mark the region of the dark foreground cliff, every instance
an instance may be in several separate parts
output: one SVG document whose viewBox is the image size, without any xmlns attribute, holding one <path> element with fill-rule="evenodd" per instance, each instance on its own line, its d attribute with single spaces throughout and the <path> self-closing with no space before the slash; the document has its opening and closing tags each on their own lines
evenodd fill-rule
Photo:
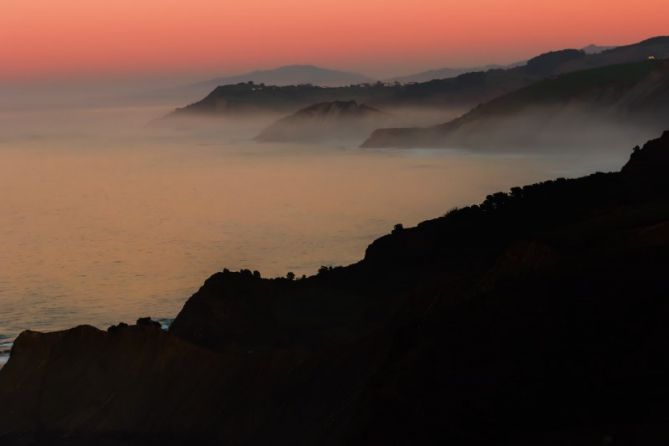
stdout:
<svg viewBox="0 0 669 446">
<path fill-rule="evenodd" d="M 50 334 L 26 332 L 17 339 L 10 361 L 0 372 L 0 445 L 175 444 L 407 445 L 412 444 L 492 445 L 665 445 L 669 437 L 669 188 L 669 132 L 635 152 L 621 172 L 547 182 L 491 195 L 480 205 L 461 209 L 411 228 L 399 228 L 371 244 L 361 262 L 347 267 L 322 269 L 318 275 L 301 280 L 263 279 L 249 271 L 216 273 L 185 305 L 167 334 L 148 321 L 103 332 L 87 326 Z"/>
</svg>

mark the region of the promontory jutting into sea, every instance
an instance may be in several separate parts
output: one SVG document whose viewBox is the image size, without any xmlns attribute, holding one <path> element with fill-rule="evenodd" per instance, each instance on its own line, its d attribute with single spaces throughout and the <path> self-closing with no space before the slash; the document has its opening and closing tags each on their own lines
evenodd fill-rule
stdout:
<svg viewBox="0 0 669 446">
<path fill-rule="evenodd" d="M 119 0 L 106 4 L 73 0 L 8 1 L 0 19 L 0 135 L 0 446 L 372 445 L 531 446 L 665 446 L 669 439 L 669 275 L 669 44 L 666 0 L 501 2 L 494 0 L 337 1 L 271 0 Z"/>
</svg>

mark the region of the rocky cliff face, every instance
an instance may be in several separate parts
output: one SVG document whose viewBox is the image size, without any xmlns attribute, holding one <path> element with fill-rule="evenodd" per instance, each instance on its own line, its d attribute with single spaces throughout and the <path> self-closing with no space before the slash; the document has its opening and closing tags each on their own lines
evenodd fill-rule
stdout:
<svg viewBox="0 0 669 446">
<path fill-rule="evenodd" d="M 0 441 L 4 444 L 258 444 L 351 445 L 386 444 L 525 445 L 664 444 L 669 436 L 669 278 L 669 181 L 664 173 L 669 167 L 669 132 L 635 152 L 623 171 L 571 180 L 560 179 L 491 195 L 484 202 L 405 229 L 401 227 L 370 245 L 363 260 L 352 266 L 321 270 L 318 275 L 301 280 L 263 279 L 248 271 L 216 273 L 185 305 L 167 334 L 145 320 L 133 327 L 117 327 L 105 333 L 87 326 L 49 335 L 26 332 L 17 339 L 10 363 L 0 371 Z"/>
</svg>

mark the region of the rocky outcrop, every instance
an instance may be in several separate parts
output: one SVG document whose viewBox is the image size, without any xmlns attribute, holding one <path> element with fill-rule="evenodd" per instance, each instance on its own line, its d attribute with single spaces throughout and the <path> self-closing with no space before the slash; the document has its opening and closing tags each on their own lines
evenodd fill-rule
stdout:
<svg viewBox="0 0 669 446">
<path fill-rule="evenodd" d="M 663 178 L 669 170 L 669 151 L 666 150 L 666 143 L 669 139 L 669 131 L 665 131 L 660 139 L 651 141 L 644 146 L 642 150 L 639 146 L 635 147 L 628 163 L 623 167 L 622 172 L 628 175 L 637 175 L 654 178 Z"/>
<path fill-rule="evenodd" d="M 117 326 L 105 332 L 87 326 L 50 334 L 24 333 L 17 339 L 9 364 L 0 371 L 0 440 L 1 444 L 241 444 L 362 445 L 374 444 L 537 445 L 580 444 L 661 445 L 669 438 L 669 278 L 669 182 L 663 170 L 669 150 L 669 132 L 636 151 L 621 172 L 545 182 L 490 195 L 482 204 L 453 211 L 412 228 L 401 227 L 371 244 L 359 264 L 337 268 L 322 268 L 318 275 L 299 280 L 264 279 L 249 271 L 217 273 L 188 301 L 167 334 L 145 318 L 135 326 Z"/>
</svg>

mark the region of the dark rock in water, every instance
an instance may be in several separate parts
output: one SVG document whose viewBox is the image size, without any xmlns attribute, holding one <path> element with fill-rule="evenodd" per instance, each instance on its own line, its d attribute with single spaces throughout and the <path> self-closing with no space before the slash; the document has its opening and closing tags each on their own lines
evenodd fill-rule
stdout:
<svg viewBox="0 0 669 446">
<path fill-rule="evenodd" d="M 257 136 L 255 140 L 266 142 L 284 142 L 348 140 L 352 139 L 358 141 L 363 139 L 374 129 L 392 122 L 391 116 L 377 109 L 352 101 L 335 101 L 312 105 L 276 122 L 263 131 Z"/>
<path fill-rule="evenodd" d="M 669 132 L 635 152 L 621 172 L 544 182 L 490 195 L 480 205 L 463 208 L 410 228 L 403 227 L 373 242 L 360 263 L 340 268 L 322 268 L 318 275 L 300 280 L 263 279 L 249 271 L 217 273 L 189 300 L 166 334 L 147 321 L 106 333 L 87 326 L 50 334 L 25 332 L 16 341 L 10 362 L 0 372 L 0 441 L 2 445 L 167 444 L 267 444 L 318 445 L 423 444 L 544 446 L 555 445 L 664 445 L 669 437 L 669 240 L 669 180 L 666 174 Z"/>
</svg>

